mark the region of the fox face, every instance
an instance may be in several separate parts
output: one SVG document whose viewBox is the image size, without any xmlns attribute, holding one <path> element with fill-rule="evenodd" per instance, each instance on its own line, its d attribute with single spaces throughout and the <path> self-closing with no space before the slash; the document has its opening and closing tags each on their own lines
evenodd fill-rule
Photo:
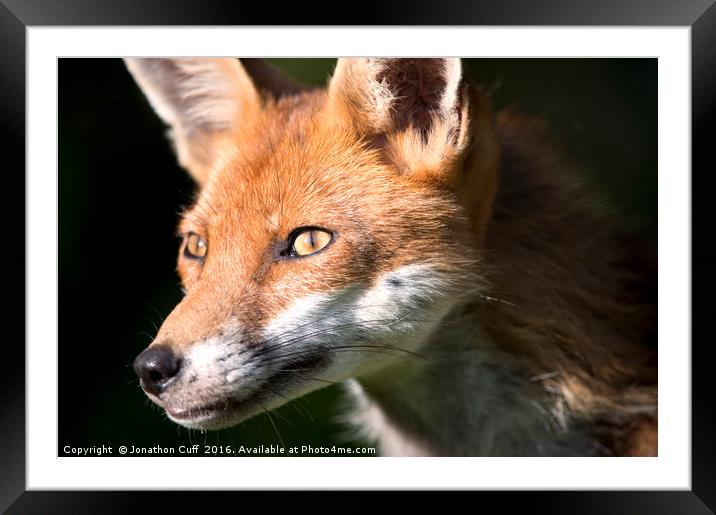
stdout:
<svg viewBox="0 0 716 515">
<path fill-rule="evenodd" d="M 128 59 L 126 64 L 160 117 L 169 125 L 179 160 L 197 182 L 196 202 L 181 216 L 178 265 L 185 296 L 164 322 L 152 344 L 134 360 L 144 391 L 177 423 L 191 428 L 216 429 L 229 426 L 328 384 L 382 372 L 400 360 L 417 360 L 424 340 L 460 300 L 479 293 L 482 287 L 481 246 L 496 186 L 497 149 L 487 105 L 464 78 L 459 59 L 341 59 L 326 89 L 305 90 L 259 61 L 230 59 Z"/>
</svg>

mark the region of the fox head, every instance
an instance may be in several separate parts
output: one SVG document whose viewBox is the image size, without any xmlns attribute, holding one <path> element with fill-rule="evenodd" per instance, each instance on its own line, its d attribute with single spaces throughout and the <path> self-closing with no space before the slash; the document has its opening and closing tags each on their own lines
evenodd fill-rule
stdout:
<svg viewBox="0 0 716 515">
<path fill-rule="evenodd" d="M 259 60 L 207 59 L 126 59 L 127 66 L 158 115 L 168 124 L 179 161 L 197 182 L 196 202 L 181 217 L 178 268 L 186 295 L 165 320 L 152 344 L 134 360 L 143 389 L 174 421 L 187 427 L 209 429 L 226 427 L 330 383 L 382 372 L 418 352 L 433 329 L 457 304 L 481 288 L 480 253 L 497 185 L 498 148 L 488 105 L 464 77 L 460 59 L 340 59 L 326 89 L 304 89 Z"/>
</svg>

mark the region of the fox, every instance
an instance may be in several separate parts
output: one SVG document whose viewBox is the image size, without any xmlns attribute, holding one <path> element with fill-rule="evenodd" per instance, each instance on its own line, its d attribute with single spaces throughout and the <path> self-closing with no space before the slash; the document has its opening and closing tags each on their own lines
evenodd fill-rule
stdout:
<svg viewBox="0 0 716 515">
<path fill-rule="evenodd" d="M 339 58 L 325 87 L 305 87 L 262 59 L 188 58 L 126 58 L 125 65 L 155 112 L 166 125 L 179 163 L 196 183 L 196 196 L 179 221 L 178 271 L 184 296 L 132 364 L 145 394 L 174 422 L 191 429 L 214 430 L 230 427 L 333 383 L 345 385 L 347 417 L 362 437 L 375 444 L 382 456 L 658 456 L 657 377 L 655 339 L 655 302 L 640 293 L 654 284 L 644 263 L 616 216 L 596 210 L 596 191 L 562 156 L 543 122 L 513 110 L 494 111 L 488 93 L 472 79 L 460 58 Z"/>
</svg>

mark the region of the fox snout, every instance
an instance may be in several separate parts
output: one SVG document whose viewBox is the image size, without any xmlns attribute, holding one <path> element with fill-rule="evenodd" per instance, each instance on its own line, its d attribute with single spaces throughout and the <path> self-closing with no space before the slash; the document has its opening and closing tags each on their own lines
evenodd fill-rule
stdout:
<svg viewBox="0 0 716 515">
<path fill-rule="evenodd" d="M 141 381 L 142 388 L 147 392 L 154 395 L 160 395 L 175 378 L 178 374 L 181 368 L 181 360 L 169 346 L 160 344 L 151 346 L 138 355 L 134 361 L 133 367 L 135 372 Z"/>
</svg>

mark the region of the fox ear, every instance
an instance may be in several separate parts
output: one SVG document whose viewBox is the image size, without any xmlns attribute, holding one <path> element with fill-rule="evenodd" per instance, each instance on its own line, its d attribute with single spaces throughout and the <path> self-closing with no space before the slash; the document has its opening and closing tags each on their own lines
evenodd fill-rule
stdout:
<svg viewBox="0 0 716 515">
<path fill-rule="evenodd" d="M 381 58 L 361 58 L 357 59 L 339 59 L 329 89 L 329 97 L 334 108 L 359 131 L 369 135 L 382 135 L 386 137 L 386 149 L 393 160 L 400 168 L 408 168 L 414 173 L 420 173 L 414 167 L 432 168 L 434 173 L 446 170 L 446 159 L 453 159 L 461 153 L 469 140 L 468 128 L 468 96 L 460 59 L 456 58 L 403 59 Z"/>
<path fill-rule="evenodd" d="M 477 89 L 470 86 L 463 75 L 461 60 L 456 58 L 405 59 L 361 58 L 339 60 L 329 86 L 329 105 L 341 124 L 347 124 L 382 149 L 386 159 L 400 171 L 422 181 L 449 188 L 456 193 L 470 214 L 470 219 L 479 238 L 484 237 L 497 187 L 500 150 L 490 107 L 486 99 Z"/>
<path fill-rule="evenodd" d="M 300 88 L 268 65 L 258 60 L 250 59 L 244 63 L 232 58 L 183 58 L 169 59 L 130 58 L 124 59 L 130 72 L 159 116 L 171 129 L 170 133 L 181 165 L 186 168 L 199 184 L 205 182 L 212 169 L 212 165 L 226 139 L 241 122 L 259 115 L 263 99 L 268 95 L 275 97 L 296 91 Z"/>
</svg>

